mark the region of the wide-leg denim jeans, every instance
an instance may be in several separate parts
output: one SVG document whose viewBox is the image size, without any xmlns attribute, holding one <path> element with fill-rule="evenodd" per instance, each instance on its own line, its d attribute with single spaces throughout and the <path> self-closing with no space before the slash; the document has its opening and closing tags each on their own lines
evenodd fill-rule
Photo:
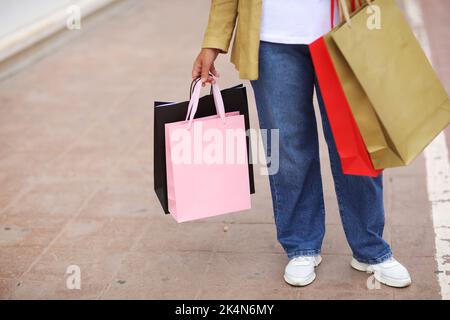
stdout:
<svg viewBox="0 0 450 320">
<path fill-rule="evenodd" d="M 336 193 L 343 227 L 354 256 L 360 262 L 372 264 L 383 262 L 392 256 L 390 246 L 382 239 L 385 221 L 384 214 L 382 176 L 375 178 L 347 175 L 342 174 L 340 162 L 317 82 L 309 50 L 306 45 L 277 44 L 261 41 L 259 55 L 259 79 L 251 82 L 255 94 L 260 125 L 261 129 L 279 129 L 279 169 L 277 173 L 269 175 L 277 234 L 278 239 L 289 257 L 316 255 L 320 253 L 325 230 L 325 214 L 319 154 L 318 134 L 313 103 L 314 88 L 316 89 L 322 120 L 322 124 L 328 148 Z M 265 155 L 270 155 L 272 151 L 268 142 Z"/>
</svg>

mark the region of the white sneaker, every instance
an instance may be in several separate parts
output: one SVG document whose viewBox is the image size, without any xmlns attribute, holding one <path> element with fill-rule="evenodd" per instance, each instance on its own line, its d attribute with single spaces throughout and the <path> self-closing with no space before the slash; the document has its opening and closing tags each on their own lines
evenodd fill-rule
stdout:
<svg viewBox="0 0 450 320">
<path fill-rule="evenodd" d="M 353 258 L 351 262 L 351 266 L 356 270 L 374 274 L 375 279 L 384 284 L 393 287 L 401 288 L 406 287 L 410 285 L 412 281 L 408 271 L 405 267 L 393 258 L 378 264 L 371 265 L 359 262 Z"/>
<path fill-rule="evenodd" d="M 284 280 L 289 284 L 293 286 L 304 286 L 308 285 L 314 281 L 316 277 L 315 268 L 321 263 L 322 259 L 320 255 L 315 256 L 301 256 L 291 259 L 287 265 L 285 269 Z"/>
</svg>

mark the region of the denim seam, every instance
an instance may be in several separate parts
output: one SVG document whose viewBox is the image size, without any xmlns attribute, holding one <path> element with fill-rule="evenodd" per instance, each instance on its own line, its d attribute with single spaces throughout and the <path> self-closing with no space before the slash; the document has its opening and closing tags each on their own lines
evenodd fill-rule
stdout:
<svg viewBox="0 0 450 320">
<path fill-rule="evenodd" d="M 383 253 L 380 257 L 372 259 L 364 259 L 354 255 L 353 256 L 358 262 L 368 264 L 377 264 L 381 263 L 390 259 L 393 255 L 390 249 L 385 253 Z"/>
<path fill-rule="evenodd" d="M 336 164 L 332 161 L 330 161 L 330 162 L 332 169 L 332 173 L 335 186 L 336 195 L 338 202 L 342 225 L 343 227 L 344 233 L 347 239 L 349 239 L 347 231 L 346 217 L 345 216 L 346 208 L 342 199 L 340 186 L 339 179 L 334 172 L 340 168 L 336 168 Z"/>
<path fill-rule="evenodd" d="M 323 191 L 323 185 L 322 174 L 320 166 L 320 155 L 318 161 L 319 162 L 319 166 L 320 180 L 321 194 L 322 192 L 321 201 L 321 208 L 320 208 L 322 216 L 323 216 L 323 228 L 326 229 L 326 224 L 325 220 L 326 218 L 325 201 Z M 323 240 L 326 230 L 324 230 L 321 241 L 321 245 L 322 247 Z"/>
<path fill-rule="evenodd" d="M 288 253 L 287 254 L 288 258 L 291 259 L 302 256 L 315 256 L 320 255 L 321 251 L 320 249 L 305 249 L 303 250 L 298 250 Z"/>
<path fill-rule="evenodd" d="M 273 182 L 275 198 L 274 205 L 274 217 L 276 228 L 278 233 L 280 232 L 279 227 L 279 218 L 278 220 L 279 212 L 279 201 L 278 188 L 276 180 L 273 176 L 269 174 L 269 180 L 270 178 Z"/>
</svg>

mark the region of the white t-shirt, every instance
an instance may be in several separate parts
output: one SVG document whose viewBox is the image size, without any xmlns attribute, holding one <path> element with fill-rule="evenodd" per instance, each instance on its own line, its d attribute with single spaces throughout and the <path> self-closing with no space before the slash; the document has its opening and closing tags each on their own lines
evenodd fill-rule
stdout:
<svg viewBox="0 0 450 320">
<path fill-rule="evenodd" d="M 331 16 L 331 0 L 263 0 L 263 5 L 261 21 L 260 39 L 264 41 L 287 44 L 309 44 L 323 35 L 330 31 L 331 27 L 330 14 Z M 335 13 L 335 21 L 337 22 L 338 16 L 337 7 Z"/>
</svg>

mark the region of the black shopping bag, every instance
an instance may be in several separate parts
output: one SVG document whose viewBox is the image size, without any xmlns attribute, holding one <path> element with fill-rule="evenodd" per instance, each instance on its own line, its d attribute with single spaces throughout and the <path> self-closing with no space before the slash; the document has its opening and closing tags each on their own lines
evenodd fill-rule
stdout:
<svg viewBox="0 0 450 320">
<path fill-rule="evenodd" d="M 167 179 L 166 169 L 165 138 L 165 124 L 185 120 L 187 112 L 189 101 L 175 103 L 155 101 L 154 106 L 154 189 L 159 199 L 165 213 L 168 214 Z M 241 84 L 221 91 L 226 112 L 233 112 L 238 111 L 245 117 L 245 127 L 247 131 L 250 127 L 249 114 L 246 88 Z M 195 118 L 210 116 L 216 114 L 216 110 L 213 97 L 211 94 L 200 98 L 198 109 Z M 248 165 L 250 190 L 251 194 L 255 192 L 253 166 L 250 160 Z M 249 135 L 247 135 L 247 148 L 249 160 L 251 159 L 251 148 Z"/>
</svg>

